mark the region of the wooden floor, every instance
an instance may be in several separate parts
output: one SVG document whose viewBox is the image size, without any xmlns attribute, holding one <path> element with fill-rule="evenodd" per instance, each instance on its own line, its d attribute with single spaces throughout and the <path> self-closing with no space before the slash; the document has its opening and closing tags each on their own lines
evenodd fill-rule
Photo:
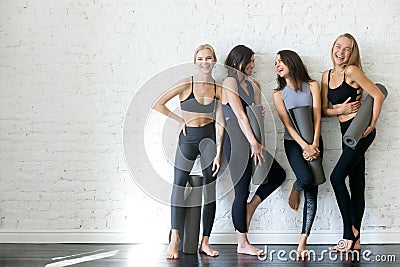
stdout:
<svg viewBox="0 0 400 267">
<path fill-rule="evenodd" d="M 265 265 L 272 266 L 341 266 L 360 266 L 364 265 L 373 266 L 400 266 L 400 245 L 364 245 L 360 257 L 360 262 L 353 262 L 345 259 L 345 254 L 331 253 L 326 252 L 322 255 L 328 246 L 322 245 L 310 245 L 307 249 L 315 251 L 316 255 L 309 260 L 301 261 L 293 258 L 289 251 L 296 249 L 296 245 L 267 245 L 267 257 L 263 259 L 254 256 L 238 255 L 235 251 L 236 245 L 218 245 L 212 246 L 220 252 L 220 256 L 215 258 L 197 254 L 192 255 L 180 253 L 180 258 L 176 260 L 166 260 L 165 255 L 166 245 L 126 244 L 0 244 L 0 267 L 51 267 L 62 266 L 111 267 L 188 266 L 227 266 L 231 267 L 238 266 L 261 266 Z M 265 249 L 265 246 L 260 245 L 257 247 Z M 279 257 L 278 250 L 282 251 Z"/>
</svg>

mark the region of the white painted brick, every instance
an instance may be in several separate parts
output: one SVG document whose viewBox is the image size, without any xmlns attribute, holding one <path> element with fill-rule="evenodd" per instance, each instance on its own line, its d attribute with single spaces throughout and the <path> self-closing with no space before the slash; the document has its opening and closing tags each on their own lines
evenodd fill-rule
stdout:
<svg viewBox="0 0 400 267">
<path fill-rule="evenodd" d="M 364 70 L 371 80 L 385 84 L 390 92 L 377 125 L 377 137 L 367 154 L 366 210 L 363 229 L 400 231 L 398 209 L 400 182 L 400 167 L 396 156 L 400 153 L 398 109 L 400 98 L 400 84 L 398 80 L 400 52 L 399 16 L 400 2 L 395 0 L 375 1 L 324 1 L 308 0 L 301 4 L 296 0 L 251 1 L 235 0 L 227 2 L 208 0 L 198 3 L 180 0 L 166 1 L 79 1 L 61 0 L 56 4 L 52 1 L 4 1 L 0 13 L 0 81 L 0 230 L 66 230 L 105 230 L 120 231 L 133 228 L 142 229 L 152 226 L 169 229 L 169 207 L 144 194 L 130 176 L 123 154 L 123 124 L 126 110 L 134 94 L 148 79 L 167 68 L 185 62 L 191 62 L 194 48 L 203 43 L 210 43 L 215 47 L 220 63 L 224 61 L 229 50 L 237 44 L 246 44 L 256 52 L 255 78 L 260 81 L 265 96 L 272 109 L 277 131 L 276 140 L 268 140 L 269 147 L 277 145 L 276 157 L 287 172 L 287 182 L 260 206 L 251 225 L 251 231 L 268 232 L 281 231 L 300 232 L 301 215 L 290 210 L 287 204 L 287 198 L 295 178 L 285 156 L 282 142 L 283 128 L 273 106 L 272 89 L 276 87 L 274 64 L 275 53 L 282 49 L 294 49 L 301 55 L 313 78 L 320 82 L 322 72 L 331 66 L 329 53 L 333 40 L 343 32 L 352 32 L 359 42 Z M 341 231 L 341 219 L 329 180 L 329 176 L 340 154 L 341 136 L 336 118 L 324 118 L 322 124 L 325 151 L 323 163 L 328 181 L 319 189 L 319 205 L 313 230 L 334 233 Z M 214 232 L 233 232 L 230 212 L 233 196 L 231 192 L 218 201 Z M 162 157 L 155 160 L 160 172 L 172 180 L 173 175 L 170 166 L 161 164 Z M 222 180 L 217 186 L 220 194 L 228 182 Z M 134 220 L 139 213 L 150 222 Z M 275 129 L 269 123 L 267 129 Z"/>
</svg>

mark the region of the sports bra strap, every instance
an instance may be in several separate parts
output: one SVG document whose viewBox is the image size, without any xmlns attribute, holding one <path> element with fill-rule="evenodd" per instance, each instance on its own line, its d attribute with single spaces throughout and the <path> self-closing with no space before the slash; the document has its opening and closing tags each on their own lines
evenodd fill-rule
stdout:
<svg viewBox="0 0 400 267">
<path fill-rule="evenodd" d="M 332 69 L 330 69 L 328 75 L 328 88 L 330 88 L 329 85 L 330 81 L 330 77 Z"/>
<path fill-rule="evenodd" d="M 215 79 L 213 79 L 214 83 L 214 97 L 216 100 L 216 86 Z"/>
<path fill-rule="evenodd" d="M 192 75 L 191 77 L 192 82 L 191 87 L 191 91 L 193 95 L 194 99 L 195 98 L 194 93 L 194 79 Z M 213 79 L 214 87 L 214 97 L 216 100 L 216 86 L 215 79 Z"/>
</svg>

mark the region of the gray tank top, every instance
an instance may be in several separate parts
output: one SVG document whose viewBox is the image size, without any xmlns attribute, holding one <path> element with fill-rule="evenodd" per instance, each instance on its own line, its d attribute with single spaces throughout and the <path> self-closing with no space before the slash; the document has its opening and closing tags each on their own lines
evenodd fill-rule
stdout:
<svg viewBox="0 0 400 267">
<path fill-rule="evenodd" d="M 310 90 L 310 86 L 309 84 L 304 82 L 302 85 L 302 90 L 298 90 L 296 91 L 292 88 L 285 86 L 282 92 L 286 109 L 287 110 L 298 107 L 303 106 L 311 106 L 312 108 L 312 95 Z M 284 139 L 289 140 L 293 140 L 293 139 L 290 135 L 285 126 Z"/>
</svg>

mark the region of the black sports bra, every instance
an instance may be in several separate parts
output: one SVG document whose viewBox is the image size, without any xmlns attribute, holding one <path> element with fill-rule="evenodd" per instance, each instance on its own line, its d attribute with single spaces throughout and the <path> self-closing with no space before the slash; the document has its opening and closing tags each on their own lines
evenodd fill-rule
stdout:
<svg viewBox="0 0 400 267">
<path fill-rule="evenodd" d="M 330 71 L 329 69 L 328 80 L 328 100 L 333 104 L 340 104 L 344 102 L 349 98 L 347 97 L 351 97 L 351 100 L 348 102 L 354 102 L 360 99 L 361 93 L 360 86 L 359 88 L 355 88 L 348 84 L 345 80 L 345 72 L 342 84 L 336 88 L 330 88 L 329 84 L 330 80 L 331 69 Z M 360 90 L 360 93 L 358 93 L 358 90 Z"/>
<path fill-rule="evenodd" d="M 181 110 L 189 112 L 204 113 L 213 113 L 215 108 L 216 102 L 216 85 L 214 80 L 214 97 L 212 102 L 206 105 L 202 104 L 198 102 L 194 95 L 193 90 L 194 85 L 193 84 L 193 75 L 192 78 L 192 82 L 191 93 L 185 100 L 181 101 L 180 102 Z"/>
</svg>

